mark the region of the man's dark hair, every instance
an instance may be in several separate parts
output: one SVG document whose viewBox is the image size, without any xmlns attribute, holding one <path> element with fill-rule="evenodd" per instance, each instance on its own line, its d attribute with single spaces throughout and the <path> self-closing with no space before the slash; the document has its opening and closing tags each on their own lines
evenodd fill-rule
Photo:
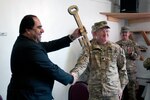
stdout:
<svg viewBox="0 0 150 100">
<path fill-rule="evenodd" d="M 28 15 L 24 16 L 24 17 L 21 22 L 20 25 L 19 31 L 20 35 L 26 32 L 26 29 L 32 29 L 35 23 L 33 19 L 33 17 L 38 17 L 34 15 Z"/>
</svg>

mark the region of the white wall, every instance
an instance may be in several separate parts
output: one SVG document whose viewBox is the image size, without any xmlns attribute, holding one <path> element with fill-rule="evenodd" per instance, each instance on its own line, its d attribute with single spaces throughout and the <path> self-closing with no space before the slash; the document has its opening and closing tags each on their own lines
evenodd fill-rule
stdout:
<svg viewBox="0 0 150 100">
<path fill-rule="evenodd" d="M 12 0 L 14 1 L 6 0 L 0 0 L 0 16 L 0 32 L 6 32 L 8 36 L 0 36 L 0 47 L 1 45 L 0 54 L 0 93 L 2 96 L 4 100 L 6 100 L 6 93 L 11 74 L 10 69 L 10 56 L 12 47 L 19 33 L 18 31 L 20 22 L 24 15 L 29 14 L 34 14 L 38 16 L 42 23 L 44 30 L 45 28 L 45 33 L 43 33 L 42 41 L 45 41 L 54 39 L 70 34 L 77 26 L 75 21 L 72 15 L 70 15 L 67 11 L 68 7 L 72 5 L 77 5 L 79 9 L 79 13 L 81 20 L 83 24 L 86 28 L 88 33 L 89 38 L 91 38 L 91 33 L 90 35 L 91 27 L 95 21 L 107 20 L 106 19 L 105 15 L 100 15 L 99 12 L 110 12 L 111 10 L 111 5 L 110 1 L 106 0 L 52 0 Z M 66 48 L 49 54 L 49 58 L 55 63 L 59 65 L 60 67 L 68 72 L 74 66 L 79 55 L 81 51 L 81 48 L 78 42 L 78 40 L 74 41 L 69 48 Z M 55 99 L 56 100 L 67 100 L 68 96 L 68 89 L 70 85 L 66 86 L 64 86 L 61 84 L 55 81 L 55 85 L 53 91 L 53 95 Z M 111 28 L 110 39 L 113 41 L 117 41 L 119 38 L 119 34 L 120 24 L 119 24 L 115 22 L 110 22 L 107 24 L 109 24 Z"/>
<path fill-rule="evenodd" d="M 150 7 L 149 4 L 150 6 L 150 1 L 148 0 L 139 0 L 139 12 L 149 12 L 150 11 Z"/>
</svg>

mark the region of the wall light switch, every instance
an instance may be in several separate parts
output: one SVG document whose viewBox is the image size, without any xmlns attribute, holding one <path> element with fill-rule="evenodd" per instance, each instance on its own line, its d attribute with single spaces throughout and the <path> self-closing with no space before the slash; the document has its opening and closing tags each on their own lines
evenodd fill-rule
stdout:
<svg viewBox="0 0 150 100">
<path fill-rule="evenodd" d="M 0 36 L 7 36 L 7 32 L 0 32 Z"/>
</svg>

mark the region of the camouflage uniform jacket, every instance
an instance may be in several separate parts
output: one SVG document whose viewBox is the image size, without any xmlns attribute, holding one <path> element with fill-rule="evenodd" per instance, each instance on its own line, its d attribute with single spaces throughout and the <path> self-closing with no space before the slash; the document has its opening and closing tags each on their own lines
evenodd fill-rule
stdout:
<svg viewBox="0 0 150 100">
<path fill-rule="evenodd" d="M 116 43 L 118 44 L 124 49 L 126 58 L 127 60 L 126 66 L 128 74 L 136 73 L 136 71 L 135 60 L 139 58 L 140 56 L 140 52 L 138 47 L 136 43 L 133 41 L 129 39 L 130 40 L 124 41 L 125 40 L 120 40 L 117 42 Z"/>
<path fill-rule="evenodd" d="M 109 42 L 108 43 L 104 45 L 100 45 L 94 40 L 91 41 L 92 46 L 92 50 L 89 52 L 87 52 L 85 48 L 85 50 L 81 56 L 79 58 L 76 65 L 71 71 L 71 72 L 75 72 L 79 74 L 77 75 L 81 75 L 85 70 L 87 67 L 89 70 L 88 84 L 89 94 L 94 97 L 92 98 L 103 96 L 111 96 L 118 93 L 121 88 L 123 89 L 128 82 L 128 78 L 126 68 L 126 61 L 124 51 L 120 46 L 115 43 Z"/>
</svg>

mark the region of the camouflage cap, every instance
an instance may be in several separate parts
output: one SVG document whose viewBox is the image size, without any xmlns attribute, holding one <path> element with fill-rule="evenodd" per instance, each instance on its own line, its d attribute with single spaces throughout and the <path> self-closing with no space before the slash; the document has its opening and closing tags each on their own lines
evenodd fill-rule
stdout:
<svg viewBox="0 0 150 100">
<path fill-rule="evenodd" d="M 129 27 L 128 26 L 124 26 L 122 27 L 121 28 L 121 33 L 126 33 L 130 31 Z"/>
<path fill-rule="evenodd" d="M 105 21 L 102 21 L 94 23 L 94 25 L 92 27 L 92 33 L 98 30 L 98 29 L 105 28 L 110 28 L 107 24 L 107 22 Z"/>
<path fill-rule="evenodd" d="M 143 63 L 144 68 L 147 68 L 145 69 L 150 70 L 150 58 L 146 58 Z"/>
</svg>

